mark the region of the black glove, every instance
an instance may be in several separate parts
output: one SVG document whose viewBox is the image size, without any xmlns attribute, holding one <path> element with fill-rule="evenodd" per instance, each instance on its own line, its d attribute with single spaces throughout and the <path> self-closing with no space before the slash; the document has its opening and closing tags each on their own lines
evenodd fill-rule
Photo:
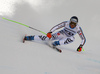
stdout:
<svg viewBox="0 0 100 74">
<path fill-rule="evenodd" d="M 77 49 L 78 52 L 81 52 L 82 50 L 83 45 L 80 45 Z"/>
</svg>

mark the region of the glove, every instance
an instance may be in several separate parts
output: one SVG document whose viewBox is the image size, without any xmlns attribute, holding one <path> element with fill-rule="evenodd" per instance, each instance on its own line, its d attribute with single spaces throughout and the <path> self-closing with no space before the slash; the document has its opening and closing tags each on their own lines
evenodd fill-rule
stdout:
<svg viewBox="0 0 100 74">
<path fill-rule="evenodd" d="M 81 52 L 82 50 L 83 45 L 80 45 L 77 49 L 78 52 Z"/>
<path fill-rule="evenodd" d="M 52 37 L 51 33 L 53 32 L 48 32 L 47 35 L 48 38 L 51 38 Z"/>
</svg>

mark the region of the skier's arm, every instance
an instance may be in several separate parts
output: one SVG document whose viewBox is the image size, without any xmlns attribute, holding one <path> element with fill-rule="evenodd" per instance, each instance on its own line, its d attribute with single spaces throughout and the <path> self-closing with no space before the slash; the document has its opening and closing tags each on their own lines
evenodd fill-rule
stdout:
<svg viewBox="0 0 100 74">
<path fill-rule="evenodd" d="M 56 30 L 61 28 L 65 26 L 65 22 L 63 22 L 55 26 L 47 33 L 47 37 L 50 38 L 52 37 L 51 33 L 52 33 Z"/>
<path fill-rule="evenodd" d="M 65 26 L 65 22 L 63 22 L 53 27 L 50 31 L 50 32 L 54 32 L 56 30 L 61 28 Z"/>
<path fill-rule="evenodd" d="M 79 31 L 77 32 L 79 35 L 82 41 L 81 42 L 81 43 L 77 49 L 78 52 L 81 52 L 82 50 L 82 48 L 86 41 L 86 39 L 81 28 L 82 27 L 79 27 Z"/>
<path fill-rule="evenodd" d="M 80 45 L 83 46 L 85 44 L 86 40 L 86 39 L 82 30 L 80 26 L 79 29 L 79 31 L 77 32 L 79 35 L 81 39 L 82 40 Z"/>
</svg>

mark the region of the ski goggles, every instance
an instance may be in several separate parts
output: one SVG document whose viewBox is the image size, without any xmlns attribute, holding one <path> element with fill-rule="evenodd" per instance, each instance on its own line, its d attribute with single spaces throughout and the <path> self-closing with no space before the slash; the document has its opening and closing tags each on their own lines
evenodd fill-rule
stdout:
<svg viewBox="0 0 100 74">
<path fill-rule="evenodd" d="M 70 22 L 78 23 L 77 22 L 77 20 L 75 19 L 71 19 Z"/>
<path fill-rule="evenodd" d="M 77 24 L 78 23 L 73 22 L 70 22 L 70 27 L 72 24 L 75 28 Z"/>
</svg>

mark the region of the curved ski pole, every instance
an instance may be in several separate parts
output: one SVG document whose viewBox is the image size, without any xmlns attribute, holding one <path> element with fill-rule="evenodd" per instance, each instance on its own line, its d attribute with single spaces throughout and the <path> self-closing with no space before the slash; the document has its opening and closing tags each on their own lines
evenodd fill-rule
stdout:
<svg viewBox="0 0 100 74">
<path fill-rule="evenodd" d="M 3 17 L 1 18 L 15 23 L 25 26 L 34 30 L 42 33 L 46 35 L 48 35 L 44 32 L 39 30 L 29 26 L 16 21 L 10 20 L 11 19 L 7 19 Z"/>
</svg>

